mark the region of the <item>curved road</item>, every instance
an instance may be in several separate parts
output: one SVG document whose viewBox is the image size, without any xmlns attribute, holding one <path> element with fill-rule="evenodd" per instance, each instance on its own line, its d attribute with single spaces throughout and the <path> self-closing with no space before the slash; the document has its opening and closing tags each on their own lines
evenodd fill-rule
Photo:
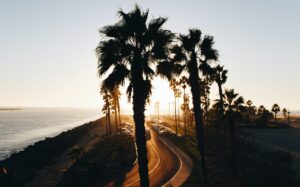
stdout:
<svg viewBox="0 0 300 187">
<path fill-rule="evenodd" d="M 154 130 L 150 129 L 151 135 L 151 140 L 147 141 L 148 163 L 149 171 L 150 187 L 160 187 L 167 184 L 177 173 L 180 167 L 180 159 L 165 143 L 161 141 L 157 134 Z M 122 186 L 131 187 L 136 187 L 140 186 L 139 181 L 138 163 L 136 163 L 132 169 L 127 173 L 124 179 Z M 112 182 L 106 186 L 114 186 Z"/>
</svg>

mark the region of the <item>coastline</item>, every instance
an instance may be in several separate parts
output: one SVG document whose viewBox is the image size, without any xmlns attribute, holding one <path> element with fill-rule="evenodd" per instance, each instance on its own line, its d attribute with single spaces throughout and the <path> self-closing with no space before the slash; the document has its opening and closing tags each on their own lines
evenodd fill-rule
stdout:
<svg viewBox="0 0 300 187">
<path fill-rule="evenodd" d="M 22 110 L 22 108 L 17 108 L 19 107 L 13 108 L 9 108 L 11 107 L 7 108 L 0 108 L 0 112 L 3 111 L 11 111 Z"/>
<path fill-rule="evenodd" d="M 32 180 L 37 175 L 38 171 L 44 167 L 52 164 L 58 158 L 69 149 L 77 145 L 82 138 L 90 131 L 102 126 L 101 121 L 104 120 L 100 118 L 94 121 L 91 121 L 82 125 L 69 130 L 65 131 L 54 137 L 50 138 L 46 138 L 33 144 L 28 146 L 23 150 L 19 152 L 14 153 L 7 158 L 0 161 L 0 186 L 5 186 L 6 183 L 14 182 L 9 180 L 17 180 L 9 175 L 18 176 L 22 176 L 20 180 L 14 186 L 22 186 Z M 96 135 L 94 138 L 98 138 Z"/>
<path fill-rule="evenodd" d="M 13 154 L 0 162 L 0 186 L 20 187 L 21 186 L 36 187 L 45 186 L 43 187 L 67 186 L 74 187 L 74 185 L 80 187 L 89 184 L 92 186 L 96 184 L 104 185 L 114 179 L 124 175 L 132 166 L 136 158 L 136 151 L 133 137 L 125 134 L 113 134 L 109 136 L 105 136 L 105 118 L 101 117 L 100 119 L 94 120 L 61 133 L 57 136 L 39 141 L 27 147 L 22 151 Z M 97 175 L 93 172 L 97 170 Z M 127 154 L 123 154 L 124 150 Z M 113 157 L 110 155 L 116 155 Z"/>
</svg>

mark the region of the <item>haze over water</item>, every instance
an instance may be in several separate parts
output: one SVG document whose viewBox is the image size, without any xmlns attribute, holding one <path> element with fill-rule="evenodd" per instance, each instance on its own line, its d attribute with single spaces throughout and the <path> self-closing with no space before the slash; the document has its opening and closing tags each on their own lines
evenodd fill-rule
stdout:
<svg viewBox="0 0 300 187">
<path fill-rule="evenodd" d="M 12 111 L 0 111 L 0 161 L 7 157 L 11 154 L 19 151 L 23 149 L 29 145 L 34 143 L 47 137 L 52 137 L 57 135 L 62 132 L 75 127 L 96 119 L 100 117 L 99 109 L 85 108 L 87 109 L 66 109 L 44 108 L 42 109 L 38 108 L 33 109 L 28 109 Z"/>
</svg>

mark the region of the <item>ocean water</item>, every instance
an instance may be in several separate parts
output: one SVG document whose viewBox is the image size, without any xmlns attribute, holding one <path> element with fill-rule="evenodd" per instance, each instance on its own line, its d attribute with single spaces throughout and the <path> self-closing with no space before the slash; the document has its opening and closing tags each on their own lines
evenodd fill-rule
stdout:
<svg viewBox="0 0 300 187">
<path fill-rule="evenodd" d="M 98 119 L 100 115 L 99 109 L 57 109 L 53 108 L 49 109 L 37 109 L 39 108 L 31 109 L 26 109 L 11 111 L 0 111 L 0 160 L 7 158 L 11 154 L 17 152 L 34 143 L 47 137 L 52 137 L 57 135 L 62 132 L 83 124 L 90 121 Z"/>
</svg>

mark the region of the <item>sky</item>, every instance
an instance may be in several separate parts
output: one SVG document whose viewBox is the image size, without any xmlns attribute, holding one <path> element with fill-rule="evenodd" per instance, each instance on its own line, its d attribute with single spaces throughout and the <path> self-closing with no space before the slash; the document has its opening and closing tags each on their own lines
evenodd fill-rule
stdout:
<svg viewBox="0 0 300 187">
<path fill-rule="evenodd" d="M 199 28 L 203 33 L 215 36 L 215 46 L 220 54 L 219 63 L 229 70 L 229 77 L 225 87 L 234 89 L 246 99 L 251 99 L 255 105 L 265 105 L 268 109 L 275 103 L 292 110 L 300 110 L 300 74 L 300 55 L 299 51 L 300 37 L 300 1 L 294 0 L 253 0 L 249 1 L 239 0 L 218 1 L 214 0 L 167 1 L 155 0 L 148 1 L 118 0 L 105 1 L 95 0 L 82 1 L 76 0 L 31 0 L 21 1 L 12 0 L 0 2 L 0 106 L 19 107 L 101 107 L 102 103 L 99 93 L 100 80 L 97 75 L 97 59 L 94 50 L 101 39 L 98 30 L 106 25 L 113 24 L 118 21 L 117 12 L 121 7 L 125 12 L 132 9 L 136 3 L 144 9 L 150 9 L 150 19 L 160 16 L 169 18 L 164 27 L 178 33 L 187 33 L 188 28 Z M 165 80 L 155 79 L 152 103 L 160 101 L 161 111 L 168 112 L 168 103 L 173 101 L 172 93 Z M 123 110 L 131 111 L 131 105 L 127 103 L 125 92 L 122 101 Z M 218 96 L 214 85 L 211 94 L 212 100 Z"/>
</svg>

